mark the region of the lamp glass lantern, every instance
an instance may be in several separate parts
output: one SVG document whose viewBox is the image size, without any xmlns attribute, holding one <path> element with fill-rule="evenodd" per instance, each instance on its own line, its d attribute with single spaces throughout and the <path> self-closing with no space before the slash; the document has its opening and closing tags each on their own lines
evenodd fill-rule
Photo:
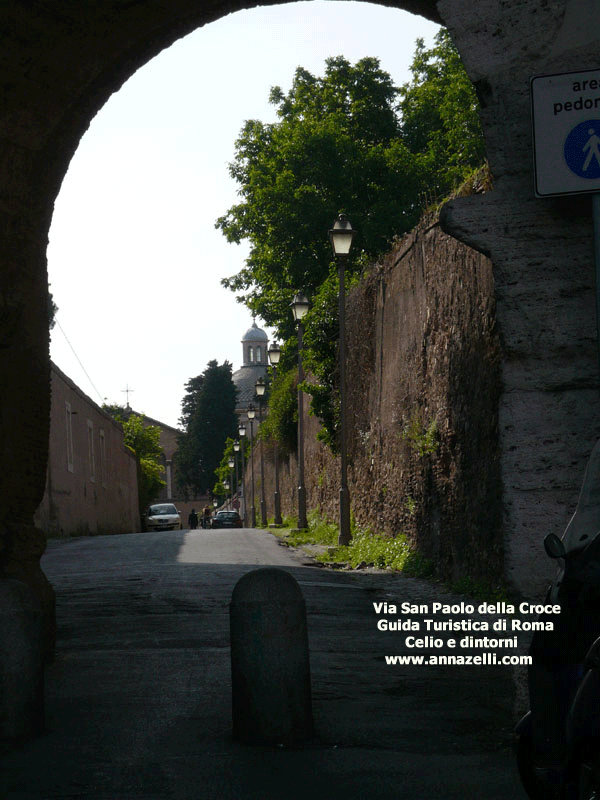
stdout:
<svg viewBox="0 0 600 800">
<path fill-rule="evenodd" d="M 291 304 L 292 312 L 296 323 L 301 322 L 308 312 L 309 308 L 309 302 L 307 298 L 303 293 L 299 292 L 295 296 Z"/>
<path fill-rule="evenodd" d="M 255 418 L 256 412 L 255 408 L 251 403 L 247 408 L 247 416 L 249 420 L 253 420 Z"/>
<path fill-rule="evenodd" d="M 278 343 L 274 342 L 269 346 L 268 351 L 268 355 L 269 361 L 272 366 L 277 366 L 279 363 L 281 355 L 281 348 Z"/>
<path fill-rule="evenodd" d="M 255 390 L 256 394 L 259 398 L 265 395 L 266 388 L 266 384 L 263 378 L 261 377 L 255 382 Z"/>
<path fill-rule="evenodd" d="M 240 444 L 239 440 L 235 440 L 233 444 L 233 449 L 236 453 L 240 451 Z M 238 432 L 239 434 L 239 429 Z"/>
<path fill-rule="evenodd" d="M 233 469 L 235 465 L 235 462 L 233 458 L 230 458 L 228 461 L 228 467 L 231 469 Z"/>
<path fill-rule="evenodd" d="M 340 214 L 333 224 L 333 228 L 329 232 L 329 236 L 333 251 L 335 256 L 345 256 L 349 255 L 354 237 L 356 232 L 353 230 L 350 222 L 344 214 Z"/>
<path fill-rule="evenodd" d="M 246 427 L 244 423 L 241 423 L 238 428 L 238 432 L 241 438 L 242 437 L 246 435 Z"/>
</svg>

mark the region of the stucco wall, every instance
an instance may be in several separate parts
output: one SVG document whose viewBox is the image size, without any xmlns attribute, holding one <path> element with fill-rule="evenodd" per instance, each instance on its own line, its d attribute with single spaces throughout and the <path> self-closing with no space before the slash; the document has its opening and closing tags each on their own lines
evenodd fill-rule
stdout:
<svg viewBox="0 0 600 800">
<path fill-rule="evenodd" d="M 140 530 L 137 489 L 136 457 L 125 446 L 122 428 L 89 398 L 63 373 L 53 364 L 51 374 L 51 410 L 49 456 L 45 495 L 36 513 L 35 524 L 48 535 L 70 536 L 96 534 L 128 533 Z"/>
</svg>

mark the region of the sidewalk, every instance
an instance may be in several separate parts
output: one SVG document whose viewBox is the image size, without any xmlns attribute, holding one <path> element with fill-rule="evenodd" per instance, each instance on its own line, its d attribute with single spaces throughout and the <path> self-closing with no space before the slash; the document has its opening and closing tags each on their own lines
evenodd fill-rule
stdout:
<svg viewBox="0 0 600 800">
<path fill-rule="evenodd" d="M 304 554 L 286 551 L 287 569 L 298 580 L 307 604 L 316 739 L 300 748 L 246 746 L 231 740 L 228 605 L 236 580 L 258 564 L 181 563 L 182 539 L 173 535 L 171 555 L 147 549 L 117 552 L 118 547 L 131 547 L 132 537 L 109 537 L 52 544 L 43 564 L 58 593 L 59 635 L 57 660 L 47 672 L 47 735 L 0 759 L 0 799 L 5 800 L 280 800 L 307 798 L 389 800 L 524 799 L 509 745 L 513 718 L 510 671 L 506 668 L 385 666 L 385 652 L 399 652 L 376 626 L 373 601 L 428 603 L 446 596 L 427 582 L 374 572 L 347 573 L 314 567 Z"/>
</svg>

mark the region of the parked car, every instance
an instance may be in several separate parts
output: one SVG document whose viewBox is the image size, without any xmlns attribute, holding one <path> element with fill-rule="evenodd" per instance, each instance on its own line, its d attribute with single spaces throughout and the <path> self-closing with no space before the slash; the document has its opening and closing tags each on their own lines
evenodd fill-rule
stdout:
<svg viewBox="0 0 600 800">
<path fill-rule="evenodd" d="M 180 530 L 182 527 L 181 516 L 174 504 L 168 503 L 150 505 L 143 517 L 144 527 L 146 531 L 159 530 Z"/>
<path fill-rule="evenodd" d="M 237 511 L 219 511 L 214 515 L 212 523 L 212 528 L 239 528 L 243 527 L 241 517 Z"/>
</svg>

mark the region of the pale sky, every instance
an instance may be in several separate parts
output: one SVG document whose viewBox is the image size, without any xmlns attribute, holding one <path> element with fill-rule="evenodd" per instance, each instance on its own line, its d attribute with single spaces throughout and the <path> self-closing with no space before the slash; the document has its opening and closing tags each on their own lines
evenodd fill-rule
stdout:
<svg viewBox="0 0 600 800">
<path fill-rule="evenodd" d="M 125 387 L 132 389 L 129 400 L 134 409 L 167 424 L 178 427 L 185 382 L 204 371 L 209 360 L 230 361 L 235 371 L 241 364 L 241 337 L 253 322 L 250 314 L 219 281 L 240 271 L 247 251 L 246 245 L 231 245 L 213 225 L 236 201 L 237 186 L 229 177 L 227 165 L 233 158 L 235 141 L 246 119 L 275 120 L 274 108 L 267 103 L 271 86 L 278 85 L 287 93 L 298 65 L 322 76 L 327 57 L 342 55 L 353 63 L 366 56 L 376 56 L 398 86 L 407 81 L 418 36 L 430 46 L 438 27 L 420 17 L 374 4 L 314 1 L 238 12 L 200 29 L 171 46 L 134 74 L 92 121 L 73 158 L 56 201 L 48 250 L 49 282 L 58 309 L 58 324 L 52 332 L 51 355 L 56 364 L 96 402 L 125 404 Z"/>
</svg>

